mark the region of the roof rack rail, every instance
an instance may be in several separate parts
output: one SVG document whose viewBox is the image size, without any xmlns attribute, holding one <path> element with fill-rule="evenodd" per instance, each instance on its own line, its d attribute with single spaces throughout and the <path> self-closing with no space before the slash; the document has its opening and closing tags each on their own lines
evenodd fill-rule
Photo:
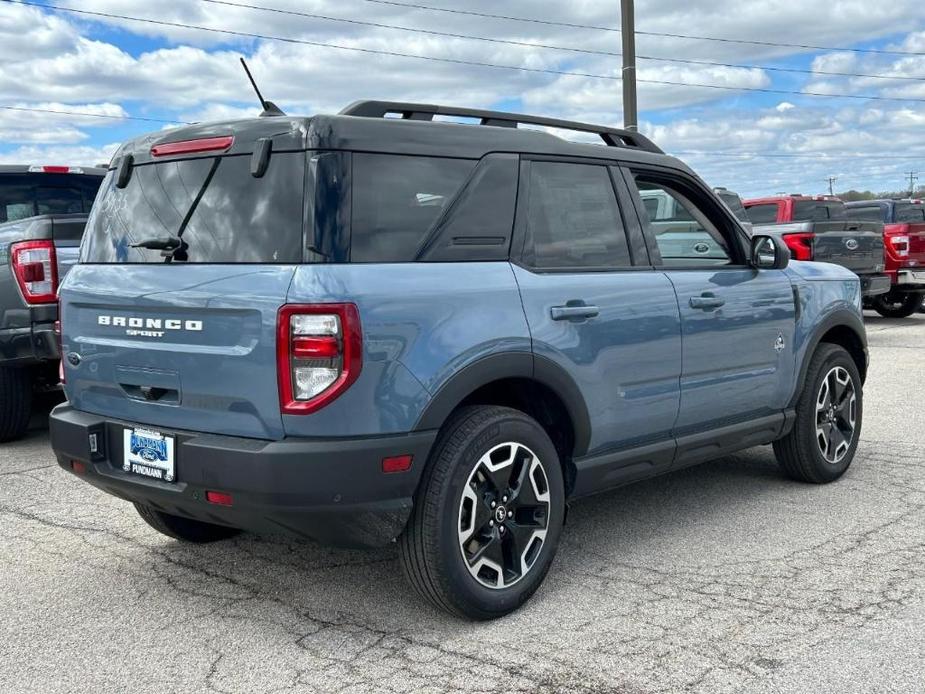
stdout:
<svg viewBox="0 0 925 694">
<path fill-rule="evenodd" d="M 432 121 L 436 115 L 479 119 L 481 125 L 515 128 L 520 124 L 527 124 L 598 134 L 607 146 L 632 148 L 660 154 L 665 153 L 648 138 L 636 132 L 572 121 L 486 110 L 412 103 L 366 100 L 353 103 L 340 112 L 340 115 L 373 118 L 383 118 L 390 114 L 399 115 L 402 119 L 413 120 Z"/>
</svg>

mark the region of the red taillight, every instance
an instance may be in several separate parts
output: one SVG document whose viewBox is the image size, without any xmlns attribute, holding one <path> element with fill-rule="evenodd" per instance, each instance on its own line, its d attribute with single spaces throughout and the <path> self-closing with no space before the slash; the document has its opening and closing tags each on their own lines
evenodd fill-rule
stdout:
<svg viewBox="0 0 925 694">
<path fill-rule="evenodd" d="M 224 506 L 233 506 L 232 497 L 229 493 L 213 491 L 205 491 L 205 497 L 207 502 L 212 504 Z"/>
<path fill-rule="evenodd" d="M 813 246 L 815 234 L 811 232 L 802 232 L 800 233 L 783 234 L 783 240 L 790 250 L 794 260 L 800 260 L 811 261 L 813 258 Z"/>
<path fill-rule="evenodd" d="M 353 384 L 359 375 L 362 365 L 362 336 L 358 310 L 354 304 L 319 304 L 315 305 L 287 305 L 280 308 L 278 319 L 277 342 L 278 381 L 281 411 L 285 414 L 308 414 L 322 408 L 337 397 Z"/>
<path fill-rule="evenodd" d="M 337 337 L 293 337 L 292 342 L 292 357 L 299 359 L 334 359 L 339 355 L 340 351 L 339 341 Z"/>
<path fill-rule="evenodd" d="M 25 301 L 30 304 L 41 304 L 55 302 L 58 283 L 56 255 L 53 242 L 48 240 L 13 243 L 11 247 L 11 261 L 12 269 Z"/>
<path fill-rule="evenodd" d="M 80 461 L 72 460 L 71 463 L 71 467 L 74 473 L 79 474 L 84 474 L 86 471 L 86 464 Z"/>
<path fill-rule="evenodd" d="M 232 145 L 234 141 L 234 136 L 224 136 L 220 137 L 216 137 L 182 141 L 156 145 L 151 148 L 151 155 L 155 157 L 172 155 L 214 151 L 221 151 L 229 149 Z"/>
<path fill-rule="evenodd" d="M 887 251 L 896 258 L 903 258 L 908 257 L 910 249 L 909 224 L 904 223 L 886 225 L 884 229 L 884 238 Z"/>
</svg>

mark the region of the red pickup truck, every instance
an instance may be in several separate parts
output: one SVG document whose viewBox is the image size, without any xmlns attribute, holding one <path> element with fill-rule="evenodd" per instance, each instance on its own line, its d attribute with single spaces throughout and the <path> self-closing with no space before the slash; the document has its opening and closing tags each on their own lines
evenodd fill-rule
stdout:
<svg viewBox="0 0 925 694">
<path fill-rule="evenodd" d="M 793 260 L 805 260 L 838 264 L 854 272 L 861 279 L 861 289 L 866 304 L 873 301 L 877 296 L 888 293 L 891 288 L 891 277 L 885 273 L 883 223 L 879 221 L 859 221 L 849 220 L 844 202 L 837 198 L 830 196 L 781 195 L 742 201 L 753 224 L 753 233 L 779 236 L 790 249 Z"/>
<path fill-rule="evenodd" d="M 885 257 L 885 272 L 891 276 L 891 292 L 871 300 L 872 307 L 884 317 L 907 317 L 921 308 L 925 297 L 925 201 L 918 199 L 881 199 L 846 203 L 848 218 L 863 221 L 876 221 L 884 223 Z"/>
</svg>

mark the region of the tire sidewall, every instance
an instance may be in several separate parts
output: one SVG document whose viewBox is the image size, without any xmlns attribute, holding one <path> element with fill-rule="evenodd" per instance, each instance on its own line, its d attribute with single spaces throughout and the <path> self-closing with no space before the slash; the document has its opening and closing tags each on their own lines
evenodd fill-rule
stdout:
<svg viewBox="0 0 925 694">
<path fill-rule="evenodd" d="M 535 592 L 545 577 L 553 560 L 563 526 L 565 509 L 563 479 L 557 451 L 540 426 L 525 416 L 514 416 L 496 420 L 483 427 L 463 446 L 453 462 L 443 493 L 439 532 L 442 564 L 446 567 L 446 578 L 450 594 L 456 596 L 466 607 L 466 613 L 481 613 L 487 618 L 502 615 L 520 606 Z M 527 575 L 508 588 L 492 589 L 481 585 L 470 573 L 460 550 L 458 539 L 458 515 L 462 492 L 477 461 L 493 447 L 508 442 L 517 442 L 529 448 L 543 464 L 550 490 L 550 506 L 546 537 L 539 555 Z"/>
<path fill-rule="evenodd" d="M 863 421 L 863 386 L 859 371 L 854 361 L 847 351 L 838 346 L 828 345 L 813 373 L 813 378 L 806 384 L 801 411 L 797 413 L 801 420 L 798 424 L 803 441 L 816 472 L 825 480 L 830 481 L 841 477 L 851 465 L 859 443 Z M 847 453 L 839 463 L 834 464 L 825 459 L 818 445 L 815 422 L 817 397 L 823 381 L 829 372 L 836 367 L 843 367 L 849 372 L 856 395 L 856 422 L 853 438 Z"/>
</svg>

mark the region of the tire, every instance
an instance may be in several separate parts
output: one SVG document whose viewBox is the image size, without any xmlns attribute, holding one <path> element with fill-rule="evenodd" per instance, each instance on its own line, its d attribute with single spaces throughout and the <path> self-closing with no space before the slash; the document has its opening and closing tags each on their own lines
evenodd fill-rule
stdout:
<svg viewBox="0 0 925 694">
<path fill-rule="evenodd" d="M 774 443 L 774 451 L 783 470 L 794 480 L 818 484 L 833 482 L 842 476 L 851 465 L 859 442 L 863 417 L 863 399 L 862 382 L 855 362 L 846 350 L 838 345 L 822 343 L 812 356 L 803 388 L 796 407 L 796 420 L 790 434 Z M 835 393 L 835 401 L 830 397 Z"/>
<path fill-rule="evenodd" d="M 441 430 L 422 479 L 409 523 L 399 540 L 401 562 L 407 579 L 424 600 L 457 616 L 477 620 L 496 619 L 517 609 L 529 599 L 544 580 L 554 558 L 564 522 L 565 494 L 561 463 L 549 436 L 537 422 L 518 410 L 494 406 L 465 407 L 454 414 Z"/>
<path fill-rule="evenodd" d="M 239 529 L 199 521 L 169 514 L 139 503 L 134 503 L 135 507 L 142 519 L 151 527 L 162 534 L 177 540 L 198 544 L 202 544 L 225 540 L 240 534 Z"/>
<path fill-rule="evenodd" d="M 30 420 L 33 395 L 31 373 L 28 369 L 0 367 L 0 442 L 6 442 L 19 438 L 26 432 Z"/>
<path fill-rule="evenodd" d="M 917 312 L 921 308 L 925 299 L 925 295 L 917 293 L 901 293 L 891 292 L 886 294 L 880 295 L 873 299 L 873 307 L 875 311 L 883 317 L 892 318 L 906 318 Z"/>
</svg>

